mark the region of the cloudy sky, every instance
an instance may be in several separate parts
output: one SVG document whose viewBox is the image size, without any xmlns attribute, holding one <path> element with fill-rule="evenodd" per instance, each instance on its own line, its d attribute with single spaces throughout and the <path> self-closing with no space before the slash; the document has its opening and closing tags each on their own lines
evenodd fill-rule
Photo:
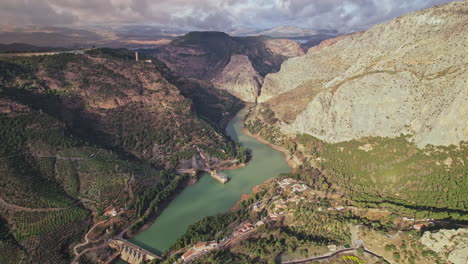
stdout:
<svg viewBox="0 0 468 264">
<path fill-rule="evenodd" d="M 451 2 L 450 0 L 0 0 L 0 24 L 56 26 L 119 25 L 137 24 L 142 25 L 152 25 L 175 28 L 205 30 L 221 30 L 226 31 L 238 28 L 258 28 L 262 29 L 285 25 L 297 26 L 307 28 L 322 28 L 337 29 L 342 32 L 366 28 L 397 16 L 435 5 Z"/>
</svg>

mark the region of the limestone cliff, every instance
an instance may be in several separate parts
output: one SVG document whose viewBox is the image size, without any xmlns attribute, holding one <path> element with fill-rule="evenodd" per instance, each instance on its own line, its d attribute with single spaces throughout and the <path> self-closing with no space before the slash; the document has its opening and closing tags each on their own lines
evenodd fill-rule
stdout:
<svg viewBox="0 0 468 264">
<path fill-rule="evenodd" d="M 304 52 L 301 47 L 299 43 L 291 40 L 285 39 L 272 39 L 266 41 L 266 46 L 272 53 L 284 56 L 290 58 L 294 57 L 303 56 Z"/>
<path fill-rule="evenodd" d="M 163 62 L 174 72 L 183 77 L 208 81 L 213 80 L 216 87 L 227 91 L 248 102 L 253 102 L 257 96 L 266 74 L 278 71 L 282 62 L 288 58 L 305 55 L 298 42 L 285 39 L 269 39 L 264 36 L 248 37 L 233 37 L 221 32 L 191 32 L 169 44 L 158 49 L 146 52 L 156 57 Z"/>
<path fill-rule="evenodd" d="M 229 64 L 225 67 L 221 73 L 212 80 L 213 84 L 219 89 L 223 89 L 236 96 L 242 100 L 248 102 L 254 102 L 259 92 L 260 87 L 263 82 L 263 78 L 259 74 L 253 67 L 248 57 L 244 55 L 235 54 L 231 58 Z"/>
<path fill-rule="evenodd" d="M 288 93 L 294 93 L 295 97 L 311 98 L 307 103 L 295 108 L 295 112 L 292 116 L 286 106 L 296 104 L 290 100 L 277 100 L 271 108 L 280 119 L 280 128 L 285 134 L 308 133 L 329 142 L 337 142 L 369 136 L 396 137 L 402 133 L 413 135 L 413 140 L 421 147 L 427 144 L 442 145 L 456 144 L 468 138 L 468 83 L 468 56 L 466 56 L 468 30 L 466 26 L 468 22 L 468 2 L 454 2 L 449 4 L 420 11 L 397 18 L 385 24 L 378 25 L 361 34 L 352 34 L 321 50 L 310 51 L 306 56 L 289 59 L 282 64 L 280 72 L 266 76 L 259 101 L 268 104 L 280 95 L 285 98 Z"/>
</svg>

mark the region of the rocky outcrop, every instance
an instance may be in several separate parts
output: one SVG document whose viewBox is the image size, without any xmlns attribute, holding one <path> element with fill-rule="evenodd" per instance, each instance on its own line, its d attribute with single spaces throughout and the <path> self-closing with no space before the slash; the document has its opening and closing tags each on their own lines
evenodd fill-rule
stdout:
<svg viewBox="0 0 468 264">
<path fill-rule="evenodd" d="M 305 55 L 300 46 L 294 41 L 283 39 L 269 39 L 263 36 L 247 37 L 232 37 L 222 32 L 191 32 L 175 40 L 168 45 L 149 52 L 167 65 L 172 71 L 181 76 L 189 78 L 216 82 L 216 87 L 226 90 L 244 100 L 252 103 L 258 95 L 258 91 L 263 83 L 263 79 L 266 74 L 278 71 L 282 62 L 288 58 Z"/>
<path fill-rule="evenodd" d="M 254 102 L 259 93 L 260 87 L 263 82 L 263 79 L 253 67 L 248 57 L 244 55 L 237 54 L 232 56 L 229 63 L 218 76 L 215 77 L 212 81 L 216 88 L 225 90 L 241 99 L 242 100 L 248 102 Z"/>
<path fill-rule="evenodd" d="M 248 56 L 253 66 L 260 75 L 264 76 L 269 73 L 278 71 L 281 64 L 286 57 L 274 53 L 268 49 L 266 45 L 267 39 L 261 36 L 253 37 L 232 37 L 222 32 L 190 32 L 184 36 L 173 41 L 169 44 L 154 51 L 152 54 L 166 64 L 170 69 L 184 77 L 195 78 L 205 80 L 210 80 L 217 76 L 226 66 L 233 55 L 240 54 Z"/>
<path fill-rule="evenodd" d="M 355 33 L 351 33 L 338 36 L 334 38 L 327 39 L 320 42 L 319 45 L 314 46 L 308 49 L 307 54 L 309 55 L 316 52 L 320 51 L 328 47 L 333 45 L 342 40 L 351 36 L 358 36 L 363 34 L 363 32 L 353 32 Z"/>
<path fill-rule="evenodd" d="M 432 233 L 428 231 L 424 233 L 420 240 L 423 245 L 441 255 L 446 255 L 448 259 L 451 263 L 458 264 L 464 264 L 468 258 L 468 251 L 465 249 L 468 244 L 468 229 L 464 228 L 463 229 L 453 230 L 440 230 L 436 233 Z"/>
<path fill-rule="evenodd" d="M 266 46 L 272 53 L 284 56 L 290 58 L 295 57 L 302 56 L 305 54 L 301 47 L 299 43 L 291 40 L 285 39 L 272 39 L 266 41 Z"/>
<path fill-rule="evenodd" d="M 466 122 L 468 114 L 468 58 L 465 54 L 468 31 L 467 26 L 468 2 L 454 2 L 449 4 L 428 9 L 397 18 L 385 24 L 378 25 L 361 34 L 353 34 L 321 50 L 312 50 L 305 56 L 289 59 L 282 64 L 280 72 L 266 75 L 259 102 L 268 102 L 278 95 L 300 90 L 303 98 L 313 93 L 312 99 L 296 117 L 290 118 L 291 123 L 280 122 L 281 129 L 285 134 L 307 133 L 330 142 L 337 142 L 369 136 L 396 137 L 402 134 L 411 134 L 418 146 L 422 147 L 428 144 L 441 145 L 458 144 L 461 140 L 468 140 L 468 126 Z M 283 100 L 280 104 L 294 104 L 294 102 Z M 274 112 L 278 117 L 285 116 L 285 113 Z M 288 111 L 286 107 L 276 107 Z"/>
</svg>

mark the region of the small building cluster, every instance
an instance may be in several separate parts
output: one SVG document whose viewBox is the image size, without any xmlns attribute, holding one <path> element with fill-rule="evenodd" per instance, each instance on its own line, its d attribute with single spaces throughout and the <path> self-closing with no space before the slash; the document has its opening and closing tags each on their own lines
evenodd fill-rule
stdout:
<svg viewBox="0 0 468 264">
<path fill-rule="evenodd" d="M 138 52 L 135 51 L 135 60 L 136 62 L 141 61 L 139 59 Z M 143 62 L 148 63 L 152 63 L 152 60 L 150 59 L 146 59 L 148 60 L 142 60 Z"/>
<path fill-rule="evenodd" d="M 435 219 L 426 219 L 425 221 L 419 222 L 415 224 L 412 226 L 416 231 L 420 231 L 425 228 L 432 226 L 433 226 L 437 223 L 433 220 Z"/>
<path fill-rule="evenodd" d="M 190 258 L 200 253 L 209 251 L 215 248 L 218 244 L 215 240 L 207 242 L 202 242 L 195 245 L 190 249 L 182 255 L 181 259 L 185 261 Z"/>
<path fill-rule="evenodd" d="M 246 222 L 240 225 L 237 229 L 237 231 L 234 231 L 233 235 L 234 237 L 237 236 L 247 233 L 250 231 L 254 230 L 258 227 L 265 224 L 264 222 L 260 220 L 254 224 L 253 224 L 249 221 Z"/>
<path fill-rule="evenodd" d="M 261 212 L 263 210 L 264 206 L 262 202 L 260 201 L 255 203 L 254 203 L 252 207 L 252 210 L 255 212 Z"/>
<path fill-rule="evenodd" d="M 108 217 L 114 217 L 118 215 L 118 214 L 121 210 L 122 209 L 117 207 L 115 208 L 110 208 L 106 210 L 105 209 L 104 215 Z"/>
<path fill-rule="evenodd" d="M 329 211 L 342 211 L 346 208 L 339 203 L 335 201 L 330 204 L 331 206 L 326 209 Z"/>
<path fill-rule="evenodd" d="M 333 244 L 329 244 L 331 245 L 327 245 L 327 248 L 330 249 L 328 250 L 332 252 L 337 250 L 337 246 Z"/>
<path fill-rule="evenodd" d="M 284 215 L 293 213 L 295 209 L 301 202 L 313 203 L 317 203 L 324 207 L 317 207 L 319 212 L 326 211 L 344 211 L 348 208 L 336 201 L 329 201 L 321 200 L 320 198 L 326 199 L 326 196 L 322 192 L 312 189 L 306 184 L 298 180 L 290 178 L 286 178 L 276 181 L 277 186 L 276 191 L 276 195 L 269 199 L 267 203 L 258 202 L 253 205 L 252 209 L 256 212 L 262 212 L 264 203 L 267 208 L 269 217 L 272 221 L 276 221 L 280 215 Z"/>
<path fill-rule="evenodd" d="M 237 230 L 237 233 L 238 235 L 241 234 L 248 232 L 254 229 L 255 228 L 253 224 L 251 222 L 247 222 L 242 226 L 241 227 L 241 228 Z"/>
<path fill-rule="evenodd" d="M 226 175 L 222 173 L 218 172 L 215 170 L 214 170 L 210 173 L 211 177 L 212 177 L 220 182 L 224 184 L 225 183 L 229 180 L 228 179 Z"/>
<path fill-rule="evenodd" d="M 285 178 L 283 179 L 277 182 L 277 183 L 282 190 L 286 190 L 289 187 L 291 187 L 291 191 L 294 192 L 302 192 L 308 189 L 310 187 L 303 183 L 299 183 L 297 180 L 290 178 Z"/>
<path fill-rule="evenodd" d="M 309 189 L 309 185 L 308 187 L 306 184 L 295 184 L 291 186 L 292 188 L 292 192 L 302 192 L 308 189 Z"/>
<path fill-rule="evenodd" d="M 277 184 L 283 189 L 287 188 L 286 187 L 291 185 L 292 184 L 297 182 L 297 181 L 291 178 L 285 178 L 279 181 L 277 181 Z"/>
</svg>

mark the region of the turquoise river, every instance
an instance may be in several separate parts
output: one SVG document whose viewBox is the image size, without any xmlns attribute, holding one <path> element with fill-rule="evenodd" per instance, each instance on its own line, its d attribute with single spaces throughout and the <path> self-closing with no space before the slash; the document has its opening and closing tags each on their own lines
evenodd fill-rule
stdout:
<svg viewBox="0 0 468 264">
<path fill-rule="evenodd" d="M 205 174 L 197 183 L 187 187 L 165 208 L 161 214 L 149 228 L 141 232 L 131 239 L 130 241 L 146 249 L 154 252 L 158 254 L 165 251 L 175 242 L 177 238 L 184 234 L 189 226 L 205 217 L 228 211 L 240 198 L 243 193 L 250 193 L 253 187 L 281 174 L 279 173 L 288 172 L 291 170 L 286 161 L 283 153 L 245 134 L 241 128 L 247 110 L 245 109 L 238 113 L 228 125 L 227 129 L 227 133 L 231 138 L 252 151 L 252 159 L 245 167 L 237 169 L 222 171 L 230 178 L 226 184 L 222 184 Z"/>
</svg>

